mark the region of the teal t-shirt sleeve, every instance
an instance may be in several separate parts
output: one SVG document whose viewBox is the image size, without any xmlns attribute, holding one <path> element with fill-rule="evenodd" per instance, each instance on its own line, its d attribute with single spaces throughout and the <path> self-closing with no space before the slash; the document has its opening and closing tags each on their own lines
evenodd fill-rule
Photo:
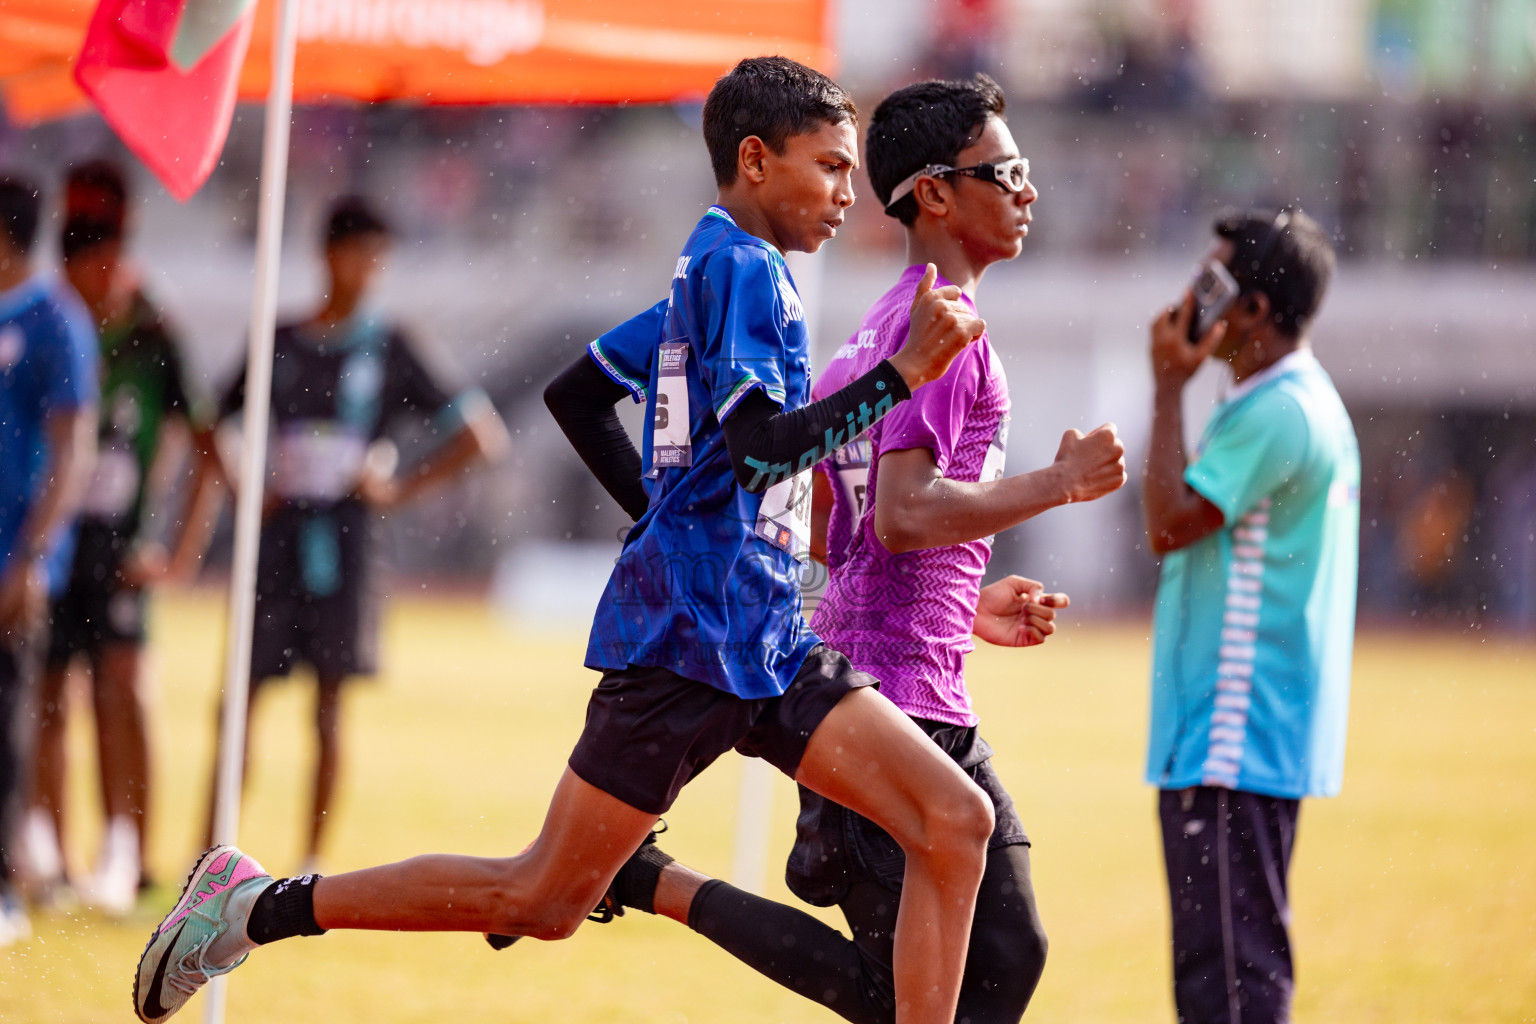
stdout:
<svg viewBox="0 0 1536 1024">
<path fill-rule="evenodd" d="M 1213 423 L 1206 436 L 1201 453 L 1186 469 L 1185 481 L 1221 511 L 1228 525 L 1235 522 L 1257 505 L 1262 498 L 1276 491 L 1300 469 L 1308 446 L 1308 423 L 1296 399 L 1280 388 L 1270 387 L 1253 395 Z"/>
<path fill-rule="evenodd" d="M 785 401 L 786 350 L 789 313 L 781 299 L 781 287 L 793 291 L 787 277 L 768 250 L 749 246 L 737 246 L 712 253 L 694 281 L 698 288 L 699 322 L 703 335 L 699 371 L 718 420 L 723 422 L 742 399 L 753 390 L 761 388 L 781 408 Z"/>
<path fill-rule="evenodd" d="M 606 375 L 628 391 L 635 402 L 643 401 L 650 377 L 652 365 L 665 328 L 670 299 L 663 299 L 652 307 L 605 333 L 588 345 L 588 353 Z"/>
</svg>

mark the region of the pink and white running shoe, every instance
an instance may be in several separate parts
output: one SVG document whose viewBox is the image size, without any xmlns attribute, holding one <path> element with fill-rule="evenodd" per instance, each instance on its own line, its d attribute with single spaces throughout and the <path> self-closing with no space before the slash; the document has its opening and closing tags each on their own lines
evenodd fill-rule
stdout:
<svg viewBox="0 0 1536 1024">
<path fill-rule="evenodd" d="M 210 963 L 207 956 L 213 943 L 232 928 L 244 929 L 254 897 L 272 883 L 272 877 L 250 856 L 228 845 L 214 847 L 202 855 L 190 874 L 179 901 L 153 933 L 140 960 L 134 982 L 135 1012 L 147 1024 L 158 1024 L 172 1016 L 211 978 L 228 972 L 244 962 L 246 954 L 226 964 Z"/>
</svg>

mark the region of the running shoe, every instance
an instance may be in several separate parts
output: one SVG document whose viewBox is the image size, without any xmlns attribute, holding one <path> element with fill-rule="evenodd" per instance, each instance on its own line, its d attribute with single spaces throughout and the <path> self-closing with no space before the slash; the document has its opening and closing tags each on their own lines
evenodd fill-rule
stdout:
<svg viewBox="0 0 1536 1024">
<path fill-rule="evenodd" d="M 610 923 L 615 917 L 624 916 L 625 906 L 617 893 L 617 877 L 611 882 L 597 907 L 588 915 L 587 919 L 599 923 Z M 503 950 L 518 941 L 522 936 L 486 933 L 486 941 L 494 950 Z M 657 823 L 642 841 L 641 845 L 630 859 L 634 858 L 644 846 L 653 845 L 657 842 L 657 836 L 667 831 L 669 827 L 664 819 L 659 819 Z"/>
<path fill-rule="evenodd" d="M 243 964 L 246 954 L 227 964 L 210 963 L 207 958 L 210 946 L 233 927 L 244 927 L 252 899 L 241 898 L 253 889 L 257 894 L 273 881 L 268 873 L 252 858 L 230 845 L 212 847 L 196 862 L 176 906 L 155 930 L 139 962 L 134 983 L 134 1007 L 139 1018 L 147 1024 L 156 1024 L 171 1017 L 210 979 Z"/>
</svg>

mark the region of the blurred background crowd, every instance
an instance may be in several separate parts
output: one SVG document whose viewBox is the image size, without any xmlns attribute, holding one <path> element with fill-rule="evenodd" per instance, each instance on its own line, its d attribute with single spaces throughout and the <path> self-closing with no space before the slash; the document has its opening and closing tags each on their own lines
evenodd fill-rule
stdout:
<svg viewBox="0 0 1536 1024">
<path fill-rule="evenodd" d="M 1362 616 L 1536 630 L 1536 55 L 1536 0 L 849 0 L 836 6 L 837 76 L 865 108 L 914 78 L 988 71 L 1008 89 L 1010 122 L 1041 194 L 1023 257 L 987 276 L 982 301 L 1015 396 L 1010 473 L 1049 461 L 1062 430 L 1116 420 L 1138 465 L 1149 419 L 1146 322 L 1185 285 L 1223 206 L 1299 203 L 1333 232 L 1342 265 L 1313 337 L 1355 420 L 1365 470 L 1360 604 Z M 575 458 L 538 401 L 544 383 L 594 335 L 662 296 L 682 240 L 713 194 L 694 105 L 531 108 L 329 104 L 296 110 L 280 306 L 292 314 L 313 306 L 322 282 L 318 247 L 325 207 L 343 192 L 372 196 L 400 234 L 376 304 L 408 325 L 442 372 L 485 388 L 514 432 L 512 457 L 387 523 L 391 565 L 408 578 L 484 586 L 524 616 L 586 617 L 626 521 Z M 107 154 L 133 169 L 137 208 L 131 249 L 150 291 L 183 329 L 193 380 L 217 394 L 242 366 L 255 234 L 261 110 L 242 106 L 214 178 L 189 204 L 177 204 L 133 163 L 94 114 L 35 126 L 0 124 L 0 164 L 57 184 L 70 164 Z M 1109 501 L 1032 521 L 999 539 L 993 572 L 1021 571 L 1074 594 L 1074 615 L 1144 609 L 1155 581 L 1133 485 Z M 823 361 L 848 335 L 903 259 L 899 226 L 878 210 L 866 187 L 843 235 L 820 255 L 795 263 Z M 1212 370 L 1195 397 L 1204 403 L 1223 386 Z"/>
</svg>

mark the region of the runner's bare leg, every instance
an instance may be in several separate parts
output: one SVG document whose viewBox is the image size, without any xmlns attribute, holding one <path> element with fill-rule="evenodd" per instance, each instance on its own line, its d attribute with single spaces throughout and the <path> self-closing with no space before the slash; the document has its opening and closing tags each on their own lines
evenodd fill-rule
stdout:
<svg viewBox="0 0 1536 1024">
<path fill-rule="evenodd" d="M 567 769 L 559 782 L 540 835 L 526 852 L 510 858 L 483 858 L 455 855 L 426 855 L 393 864 L 319 878 L 314 887 L 314 914 L 319 927 L 408 931 L 476 931 L 554 939 L 569 937 L 599 902 L 615 874 L 651 830 L 658 815 L 633 808 L 584 781 Z"/>
<path fill-rule="evenodd" d="M 883 825 L 907 850 L 908 864 L 897 928 L 895 958 L 899 1024 L 949 1024 L 953 1019 L 993 812 L 985 796 L 907 717 L 872 690 L 856 690 L 843 699 L 812 736 L 797 780 Z M 477 931 L 555 939 L 571 935 L 654 824 L 657 815 L 631 807 L 565 771 L 538 839 L 523 855 L 504 859 L 435 854 L 318 880 L 314 894 L 315 920 L 320 927 L 389 930 Z"/>
<path fill-rule="evenodd" d="M 906 853 L 906 867 L 894 938 L 894 966 L 898 1024 L 951 1024 L 955 1017 L 978 888 L 985 868 L 986 845 L 993 828 L 993 807 L 983 791 L 901 711 L 871 688 L 860 688 L 847 694 L 813 733 L 795 780 L 877 823 L 895 838 Z"/>
</svg>

